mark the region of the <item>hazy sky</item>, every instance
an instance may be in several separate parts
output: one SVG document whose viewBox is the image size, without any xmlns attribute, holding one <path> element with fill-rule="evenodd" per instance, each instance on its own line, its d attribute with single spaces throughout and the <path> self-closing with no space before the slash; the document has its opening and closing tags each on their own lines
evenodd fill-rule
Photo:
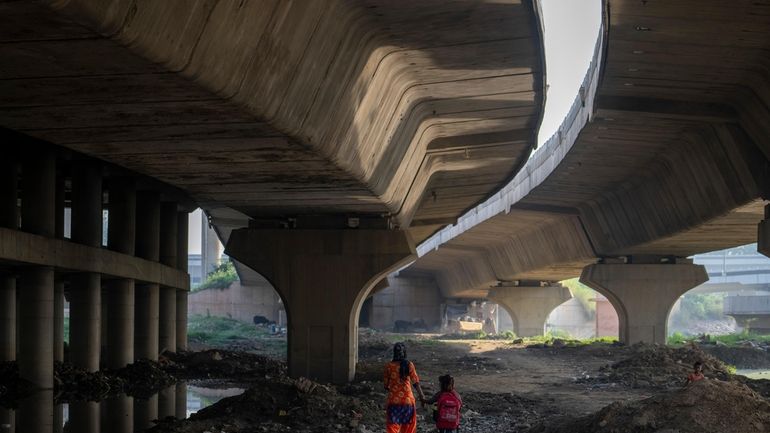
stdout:
<svg viewBox="0 0 770 433">
<path fill-rule="evenodd" d="M 544 24 L 544 36 L 546 60 L 546 77 L 548 88 L 544 118 L 539 133 L 538 145 L 542 144 L 556 132 L 578 92 L 592 56 L 601 18 L 601 0 L 542 0 L 542 8 Z"/>
<path fill-rule="evenodd" d="M 544 117 L 539 133 L 538 144 L 542 144 L 546 140 L 557 130 L 569 109 L 577 93 L 591 59 L 601 17 L 601 0 L 541 0 L 545 26 L 546 79 L 549 86 Z M 190 214 L 189 229 L 189 254 L 199 254 L 201 247 L 201 209 Z"/>
</svg>

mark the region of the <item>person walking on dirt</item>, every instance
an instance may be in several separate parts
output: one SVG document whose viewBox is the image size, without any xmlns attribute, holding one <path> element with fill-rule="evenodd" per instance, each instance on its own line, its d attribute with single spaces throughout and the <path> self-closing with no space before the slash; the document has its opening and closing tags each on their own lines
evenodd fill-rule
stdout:
<svg viewBox="0 0 770 433">
<path fill-rule="evenodd" d="M 399 342 L 394 345 L 392 361 L 386 365 L 384 373 L 384 386 L 388 393 L 388 397 L 386 409 L 386 425 L 387 433 L 415 433 L 417 417 L 416 408 L 416 401 L 412 389 L 413 385 L 417 390 L 420 401 L 424 401 L 425 397 L 419 383 L 419 377 L 412 362 L 407 359 L 406 348 L 404 344 Z"/>
<path fill-rule="evenodd" d="M 695 382 L 705 379 L 703 372 L 703 365 L 701 361 L 696 361 L 693 367 L 693 371 L 688 376 L 686 381 L 685 386 L 687 386 Z"/>
<path fill-rule="evenodd" d="M 433 416 L 438 433 L 454 433 L 458 432 L 460 421 L 460 410 L 462 406 L 462 400 L 459 394 L 454 388 L 454 378 L 448 374 L 439 377 L 440 391 L 435 394 L 429 399 L 423 402 L 423 404 L 436 404 Z"/>
</svg>

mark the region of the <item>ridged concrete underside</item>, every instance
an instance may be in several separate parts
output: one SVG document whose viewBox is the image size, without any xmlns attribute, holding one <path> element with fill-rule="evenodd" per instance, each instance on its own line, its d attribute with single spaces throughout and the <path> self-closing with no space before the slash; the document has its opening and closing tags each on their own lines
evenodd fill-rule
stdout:
<svg viewBox="0 0 770 433">
<path fill-rule="evenodd" d="M 411 226 L 420 240 L 490 195 L 515 174 L 532 147 L 542 105 L 541 49 L 537 19 L 531 5 L 515 1 L 429 0 L 242 1 L 58 0 L 49 2 L 13 1 L 0 3 L 4 24 L 0 29 L 0 125 L 122 165 L 182 188 L 207 208 L 228 207 L 254 217 L 323 213 L 392 214 L 402 227 Z"/>
<path fill-rule="evenodd" d="M 408 272 L 434 274 L 446 295 L 480 297 L 498 281 L 522 279 L 558 280 L 578 276 L 582 267 L 600 257 L 642 254 L 683 256 L 755 242 L 758 222 L 762 219 L 764 189 L 770 145 L 770 3 L 751 1 L 724 2 L 612 0 L 608 2 L 609 31 L 603 73 L 593 108 L 578 113 L 593 119 L 573 137 L 568 134 L 570 123 L 541 151 L 554 153 L 534 157 L 511 185 L 505 188 L 498 201 L 489 203 L 459 219 L 461 223 L 438 234 L 421 248 L 423 255 Z"/>
</svg>

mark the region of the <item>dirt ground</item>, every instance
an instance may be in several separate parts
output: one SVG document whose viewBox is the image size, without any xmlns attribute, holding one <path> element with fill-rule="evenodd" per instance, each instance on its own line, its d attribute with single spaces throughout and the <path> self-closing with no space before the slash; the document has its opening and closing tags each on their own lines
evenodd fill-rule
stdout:
<svg viewBox="0 0 770 433">
<path fill-rule="evenodd" d="M 251 389 L 241 396 L 224 400 L 185 421 L 168 421 L 156 427 L 155 432 L 191 433 L 214 432 L 384 432 L 384 391 L 381 384 L 383 365 L 390 360 L 393 341 L 406 340 L 408 356 L 415 364 L 427 395 L 437 390 L 438 376 L 448 373 L 453 375 L 464 402 L 462 432 L 467 433 L 510 432 L 585 432 L 596 431 L 619 432 L 721 432 L 721 424 L 713 423 L 713 429 L 698 424 L 697 408 L 717 413 L 734 413 L 748 422 L 730 431 L 761 432 L 770 430 L 770 405 L 770 381 L 749 381 L 730 375 L 726 366 L 696 347 L 670 348 L 649 345 L 621 346 L 606 344 L 572 347 L 563 345 L 527 347 L 500 340 L 446 340 L 427 335 L 370 334 L 361 336 L 356 380 L 350 385 L 337 387 L 280 377 L 249 382 Z M 682 383 L 694 360 L 704 360 L 709 386 L 682 388 Z M 429 408 L 419 408 L 418 432 L 434 432 Z M 727 395 L 725 402 L 713 396 Z M 677 428 L 666 430 L 668 424 Z"/>
</svg>

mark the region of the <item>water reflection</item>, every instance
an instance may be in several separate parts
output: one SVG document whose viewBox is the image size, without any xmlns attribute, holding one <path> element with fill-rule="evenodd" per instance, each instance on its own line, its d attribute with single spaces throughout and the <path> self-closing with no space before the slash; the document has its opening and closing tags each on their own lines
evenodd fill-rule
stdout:
<svg viewBox="0 0 770 433">
<path fill-rule="evenodd" d="M 113 396 L 100 402 L 80 401 L 54 405 L 53 391 L 41 391 L 18 402 L 18 408 L 14 410 L 0 407 L 0 433 L 131 433 L 142 432 L 154 426 L 156 420 L 168 417 L 183 418 L 226 397 L 241 394 L 244 390 L 239 388 L 215 389 L 193 386 L 181 382 L 164 389 L 147 399 L 134 398 L 125 395 Z"/>
</svg>

